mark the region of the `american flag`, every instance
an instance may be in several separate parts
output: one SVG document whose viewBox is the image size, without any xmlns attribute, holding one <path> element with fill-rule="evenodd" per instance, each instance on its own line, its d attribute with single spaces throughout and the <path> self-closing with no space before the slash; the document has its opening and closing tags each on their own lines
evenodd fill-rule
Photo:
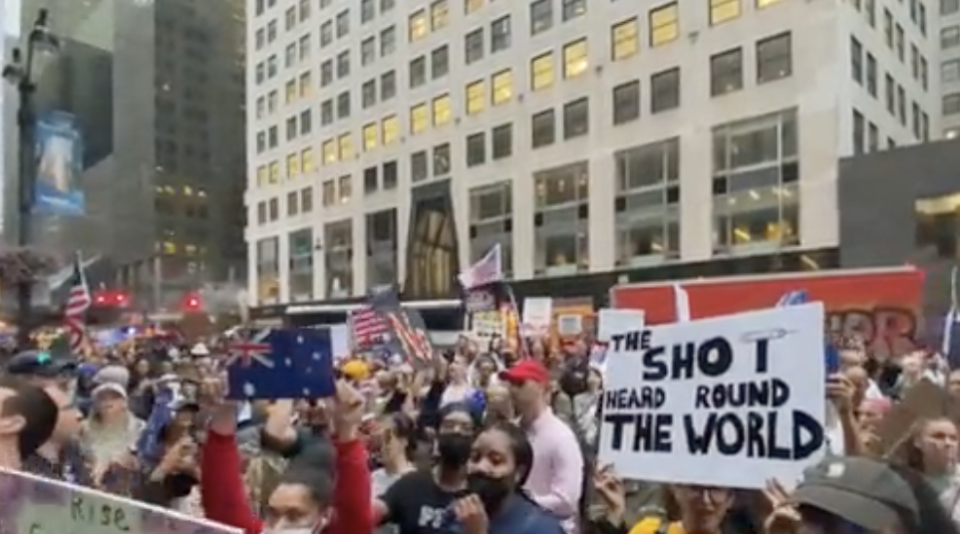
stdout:
<svg viewBox="0 0 960 534">
<path fill-rule="evenodd" d="M 501 244 L 497 243 L 485 255 L 472 265 L 458 275 L 458 279 L 465 290 L 468 290 L 503 281 Z"/>
<path fill-rule="evenodd" d="M 66 304 L 64 315 L 65 326 L 69 332 L 71 349 L 75 351 L 81 348 L 84 342 L 86 334 L 85 325 L 85 314 L 92 303 L 91 295 L 84 275 L 82 261 L 79 253 L 75 260 L 73 273 L 69 281 L 70 290 Z"/>
<path fill-rule="evenodd" d="M 365 305 L 351 312 L 350 313 L 348 322 L 352 338 L 356 346 L 367 348 L 380 344 L 384 338 L 390 331 L 389 325 L 383 319 L 379 313 L 370 305 Z"/>
</svg>

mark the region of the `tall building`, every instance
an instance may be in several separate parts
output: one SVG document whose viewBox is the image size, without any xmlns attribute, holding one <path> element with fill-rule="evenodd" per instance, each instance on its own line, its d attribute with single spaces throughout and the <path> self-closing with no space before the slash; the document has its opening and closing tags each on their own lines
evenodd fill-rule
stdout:
<svg viewBox="0 0 960 534">
<path fill-rule="evenodd" d="M 575 276 L 717 262 L 790 253 L 817 267 L 817 257 L 805 253 L 838 246 L 837 162 L 840 157 L 920 142 L 940 133 L 938 76 L 929 72 L 938 44 L 937 12 L 921 1 L 686 0 L 653 3 L 574 0 L 445 0 L 414 2 L 387 0 L 257 0 L 248 20 L 248 253 L 251 293 L 262 304 L 358 297 L 373 285 L 400 280 L 409 298 L 436 298 L 457 294 L 456 274 L 497 243 L 503 245 L 505 268 L 514 280 L 557 280 L 544 294 L 577 292 Z"/>
<path fill-rule="evenodd" d="M 939 0 L 940 24 L 940 41 L 941 79 L 943 95 L 942 106 L 944 137 L 951 139 L 960 137 L 960 0 Z"/>
<path fill-rule="evenodd" d="M 39 8 L 48 8 L 51 31 L 61 39 L 60 52 L 38 63 L 37 112 L 54 109 L 75 114 L 84 138 L 83 171 L 80 181 L 86 197 L 86 214 L 79 217 L 33 217 L 32 242 L 69 258 L 78 247 L 89 257 L 97 255 L 110 261 L 112 273 L 104 273 L 106 282 L 134 291 L 137 306 L 149 309 L 173 305 L 191 288 L 240 276 L 245 268 L 243 190 L 245 162 L 244 105 L 245 4 L 243 0 L 165 0 L 161 2 L 114 0 L 23 0 L 21 17 L 26 34 Z M 6 211 L 15 216 L 15 185 L 7 181 Z M 5 127 L 6 139 L 15 139 L 15 126 Z M 7 168 L 15 167 L 15 159 L 7 150 Z"/>
</svg>

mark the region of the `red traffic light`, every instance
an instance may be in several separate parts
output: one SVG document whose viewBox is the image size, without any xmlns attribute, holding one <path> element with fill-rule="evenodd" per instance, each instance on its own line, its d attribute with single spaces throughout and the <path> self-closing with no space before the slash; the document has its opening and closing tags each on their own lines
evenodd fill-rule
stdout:
<svg viewBox="0 0 960 534">
<path fill-rule="evenodd" d="M 186 310 L 191 311 L 195 311 L 200 309 L 202 304 L 200 298 L 194 294 L 190 294 L 185 298 L 184 302 L 184 306 Z"/>
</svg>

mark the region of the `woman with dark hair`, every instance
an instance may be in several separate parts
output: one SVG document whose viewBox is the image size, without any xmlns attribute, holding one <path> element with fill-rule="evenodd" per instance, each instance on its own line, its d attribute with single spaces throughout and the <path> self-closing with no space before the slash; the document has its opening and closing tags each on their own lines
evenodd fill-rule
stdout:
<svg viewBox="0 0 960 534">
<path fill-rule="evenodd" d="M 509 423 L 497 422 L 487 427 L 479 434 L 474 442 L 467 466 L 469 495 L 458 500 L 452 508 L 462 526 L 464 534 L 560 534 L 564 532 L 558 519 L 541 508 L 523 493 L 522 488 L 526 482 L 532 466 L 534 453 L 531 445 L 524 432 L 518 427 Z"/>
<path fill-rule="evenodd" d="M 382 466 L 371 474 L 373 495 L 375 499 L 383 496 L 392 485 L 404 475 L 415 470 L 415 458 L 418 443 L 417 438 L 418 433 L 415 422 L 411 417 L 401 412 L 396 412 L 380 417 L 378 428 L 379 447 Z M 398 529 L 393 525 L 385 525 L 376 531 L 380 534 L 394 533 Z"/>
</svg>

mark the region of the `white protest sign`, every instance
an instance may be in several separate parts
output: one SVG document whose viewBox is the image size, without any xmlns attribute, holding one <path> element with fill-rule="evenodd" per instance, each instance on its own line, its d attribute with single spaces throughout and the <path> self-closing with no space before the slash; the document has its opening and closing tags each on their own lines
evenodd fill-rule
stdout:
<svg viewBox="0 0 960 534">
<path fill-rule="evenodd" d="M 331 344 L 332 354 L 335 361 L 339 361 L 350 356 L 351 352 L 350 345 L 350 330 L 348 324 L 342 323 L 329 326 L 329 332 L 331 340 Z"/>
<path fill-rule="evenodd" d="M 598 311 L 597 340 L 600 346 L 597 354 L 591 356 L 591 363 L 605 374 L 606 370 L 607 346 L 613 335 L 643 329 L 645 325 L 645 314 L 642 310 L 619 309 L 609 309 L 605 308 Z"/>
<path fill-rule="evenodd" d="M 28 474 L 0 469 L 0 532 L 26 534 L 233 534 L 241 534 L 241 530 L 136 501 L 57 481 L 42 479 Z"/>
<path fill-rule="evenodd" d="M 600 460 L 612 464 L 620 477 L 672 483 L 762 489 L 768 479 L 797 480 L 805 469 L 823 456 L 825 403 L 824 332 L 824 310 L 821 302 L 660 326 L 612 335 L 608 350 L 606 381 L 602 402 Z"/>
<path fill-rule="evenodd" d="M 552 323 L 552 298 L 548 297 L 529 297 L 524 299 L 523 304 L 521 327 L 522 335 L 526 337 L 544 337 L 549 334 Z"/>
</svg>

